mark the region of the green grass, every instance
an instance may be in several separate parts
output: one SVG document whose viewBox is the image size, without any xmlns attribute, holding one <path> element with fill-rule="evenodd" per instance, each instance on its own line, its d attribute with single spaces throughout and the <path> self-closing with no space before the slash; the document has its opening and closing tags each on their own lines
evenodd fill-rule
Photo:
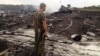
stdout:
<svg viewBox="0 0 100 56">
<path fill-rule="evenodd" d="M 100 13 L 100 9 L 84 9 L 82 10 L 89 11 L 99 11 Z"/>
<path fill-rule="evenodd" d="M 93 8 L 95 9 L 87 8 L 78 8 L 79 10 L 84 11 L 91 11 L 100 12 L 100 9 L 97 9 Z"/>
</svg>

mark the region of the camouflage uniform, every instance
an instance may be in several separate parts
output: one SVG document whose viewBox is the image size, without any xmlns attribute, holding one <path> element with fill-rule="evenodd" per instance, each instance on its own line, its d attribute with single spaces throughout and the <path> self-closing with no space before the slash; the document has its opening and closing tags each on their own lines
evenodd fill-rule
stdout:
<svg viewBox="0 0 100 56">
<path fill-rule="evenodd" d="M 44 13 L 42 12 L 36 12 L 34 15 L 35 27 L 36 25 L 35 34 L 35 55 L 33 56 L 45 56 L 44 48 L 45 46 L 45 40 L 44 31 L 45 33 L 43 26 L 43 19 L 44 21 L 46 17 Z"/>
</svg>

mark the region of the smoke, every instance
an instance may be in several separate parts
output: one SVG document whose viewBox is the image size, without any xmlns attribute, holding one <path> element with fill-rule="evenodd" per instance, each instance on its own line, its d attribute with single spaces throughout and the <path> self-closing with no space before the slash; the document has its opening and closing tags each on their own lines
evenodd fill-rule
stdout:
<svg viewBox="0 0 100 56">
<path fill-rule="evenodd" d="M 45 3 L 46 5 L 46 12 L 52 13 L 53 12 L 58 11 L 58 10 L 60 7 L 60 0 L 34 0 L 34 3 L 32 4 L 39 6 L 41 2 L 42 3 Z"/>
<path fill-rule="evenodd" d="M 67 6 L 67 4 L 70 4 L 74 7 L 81 7 L 95 5 L 100 5 L 100 0 L 0 0 L 0 4 L 22 4 L 35 5 L 38 7 L 40 3 L 44 2 L 45 4 L 46 2 L 47 8 L 47 12 L 54 12 L 58 10 L 59 9 L 61 5 L 63 5 Z"/>
</svg>

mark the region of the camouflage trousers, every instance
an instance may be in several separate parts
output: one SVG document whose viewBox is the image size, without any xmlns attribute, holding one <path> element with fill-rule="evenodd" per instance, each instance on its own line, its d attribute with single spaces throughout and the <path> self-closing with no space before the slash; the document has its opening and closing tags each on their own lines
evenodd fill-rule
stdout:
<svg viewBox="0 0 100 56">
<path fill-rule="evenodd" d="M 35 52 L 34 56 L 45 56 L 45 40 L 44 31 L 40 29 L 39 28 L 36 32 L 35 30 Z"/>
</svg>

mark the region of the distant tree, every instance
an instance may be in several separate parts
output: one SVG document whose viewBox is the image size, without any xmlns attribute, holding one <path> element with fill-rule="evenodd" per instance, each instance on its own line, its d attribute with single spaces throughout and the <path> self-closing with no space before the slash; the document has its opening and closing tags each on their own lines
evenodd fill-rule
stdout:
<svg viewBox="0 0 100 56">
<path fill-rule="evenodd" d="M 100 9 L 100 5 L 97 6 L 93 5 L 93 6 L 84 7 L 84 8 L 89 9 Z"/>
</svg>

